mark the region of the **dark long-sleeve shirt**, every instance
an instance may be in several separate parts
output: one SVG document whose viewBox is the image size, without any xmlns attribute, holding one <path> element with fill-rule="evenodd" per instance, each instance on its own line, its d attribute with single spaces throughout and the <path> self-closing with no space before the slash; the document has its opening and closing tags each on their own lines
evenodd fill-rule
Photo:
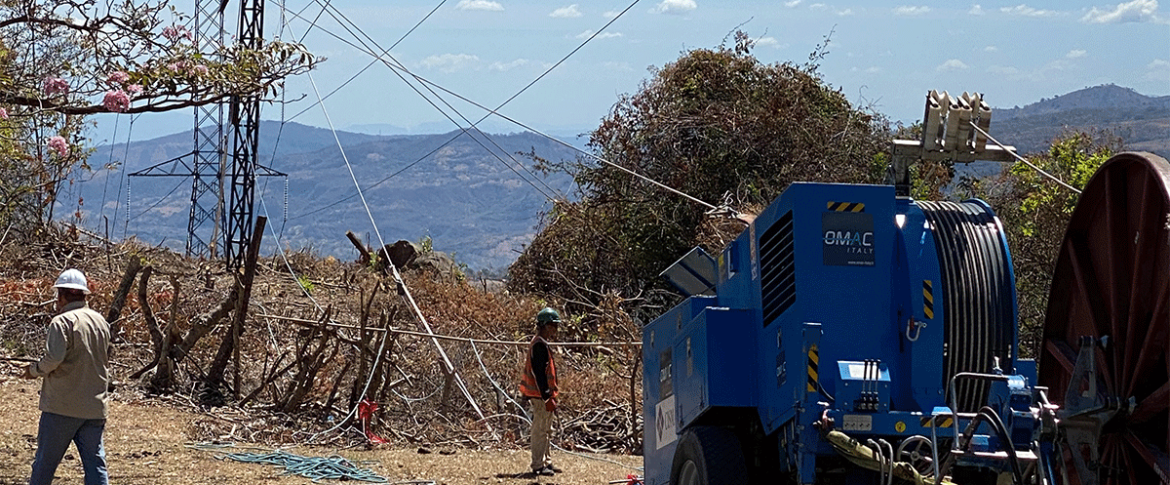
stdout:
<svg viewBox="0 0 1170 485">
<path fill-rule="evenodd" d="M 533 344 L 532 355 L 532 366 L 537 385 L 541 393 L 543 399 L 548 400 L 551 396 L 551 392 L 546 371 L 547 365 L 549 361 L 549 348 L 546 342 L 540 339 Z"/>
</svg>

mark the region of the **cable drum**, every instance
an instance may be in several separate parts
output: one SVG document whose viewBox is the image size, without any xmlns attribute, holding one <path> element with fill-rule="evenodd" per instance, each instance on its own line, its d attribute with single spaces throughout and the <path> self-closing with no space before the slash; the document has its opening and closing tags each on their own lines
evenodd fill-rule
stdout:
<svg viewBox="0 0 1170 485">
<path fill-rule="evenodd" d="M 996 364 L 1009 367 L 1013 361 L 1016 326 L 1014 279 L 1002 225 L 988 206 L 981 201 L 951 202 L 917 201 L 933 234 L 940 269 L 944 332 L 945 336 L 943 388 L 947 390 L 951 377 L 962 372 L 991 373 Z M 959 412 L 975 412 L 986 403 L 989 383 L 983 381 L 965 380 L 957 383 L 955 401 Z"/>
</svg>

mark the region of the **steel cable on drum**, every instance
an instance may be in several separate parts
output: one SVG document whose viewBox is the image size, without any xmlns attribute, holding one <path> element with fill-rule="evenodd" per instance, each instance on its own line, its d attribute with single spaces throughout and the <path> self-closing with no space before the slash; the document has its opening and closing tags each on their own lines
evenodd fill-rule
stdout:
<svg viewBox="0 0 1170 485">
<path fill-rule="evenodd" d="M 916 201 L 930 224 L 937 248 L 942 279 L 941 292 L 945 314 L 946 351 L 944 359 L 944 380 L 964 371 L 989 372 L 996 357 L 1009 365 L 1014 355 L 1013 340 L 1015 320 L 1010 257 L 1002 242 L 1002 229 L 990 208 L 979 202 L 938 202 Z M 957 411 L 972 412 L 986 399 L 987 383 L 963 382 L 957 389 Z"/>
</svg>

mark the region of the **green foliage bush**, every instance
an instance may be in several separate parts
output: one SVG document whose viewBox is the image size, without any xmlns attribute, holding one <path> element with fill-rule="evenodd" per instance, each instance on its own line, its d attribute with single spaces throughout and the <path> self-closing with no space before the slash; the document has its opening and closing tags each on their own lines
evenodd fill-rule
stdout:
<svg viewBox="0 0 1170 485">
<path fill-rule="evenodd" d="M 707 202 L 745 213 L 760 209 L 774 199 L 793 181 L 872 183 L 881 181 L 885 166 L 874 163 L 888 147 L 890 133 L 886 119 L 852 105 L 843 94 L 822 80 L 814 65 L 763 64 L 750 54 L 751 43 L 741 32 L 735 48 L 695 49 L 654 72 L 637 93 L 621 97 L 591 136 L 589 146 L 594 155 Z M 516 290 L 545 292 L 583 303 L 596 304 L 595 295 L 613 290 L 624 296 L 640 295 L 660 285 L 658 274 L 696 244 L 714 252 L 746 226 L 710 218 L 705 207 L 593 159 L 582 158 L 570 163 L 545 163 L 545 169 L 571 171 L 580 188 L 579 201 L 560 201 L 546 216 L 542 230 L 511 267 L 509 285 Z"/>
<path fill-rule="evenodd" d="M 1052 181 L 1022 162 L 1016 162 L 997 177 L 984 180 L 965 180 L 960 183 L 960 191 L 966 195 L 980 198 L 990 203 L 1003 223 L 1012 257 L 1016 281 L 1020 328 L 1020 351 L 1023 356 L 1032 357 L 1038 355 L 1051 284 L 1059 249 L 1074 208 L 1079 199 L 1079 194 Z M 1120 139 L 1106 133 L 1069 132 L 1054 141 L 1047 153 L 1026 156 L 1032 164 L 1079 190 L 1085 186 L 1103 163 L 1123 148 Z"/>
</svg>

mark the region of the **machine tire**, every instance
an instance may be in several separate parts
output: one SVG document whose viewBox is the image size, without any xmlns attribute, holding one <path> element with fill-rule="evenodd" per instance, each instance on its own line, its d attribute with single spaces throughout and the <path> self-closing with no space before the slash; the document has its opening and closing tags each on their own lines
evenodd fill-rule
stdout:
<svg viewBox="0 0 1170 485">
<path fill-rule="evenodd" d="M 671 469 L 671 485 L 739 485 L 748 483 L 748 471 L 739 439 L 732 431 L 726 428 L 709 426 L 696 426 L 684 432 L 675 451 Z"/>
</svg>

